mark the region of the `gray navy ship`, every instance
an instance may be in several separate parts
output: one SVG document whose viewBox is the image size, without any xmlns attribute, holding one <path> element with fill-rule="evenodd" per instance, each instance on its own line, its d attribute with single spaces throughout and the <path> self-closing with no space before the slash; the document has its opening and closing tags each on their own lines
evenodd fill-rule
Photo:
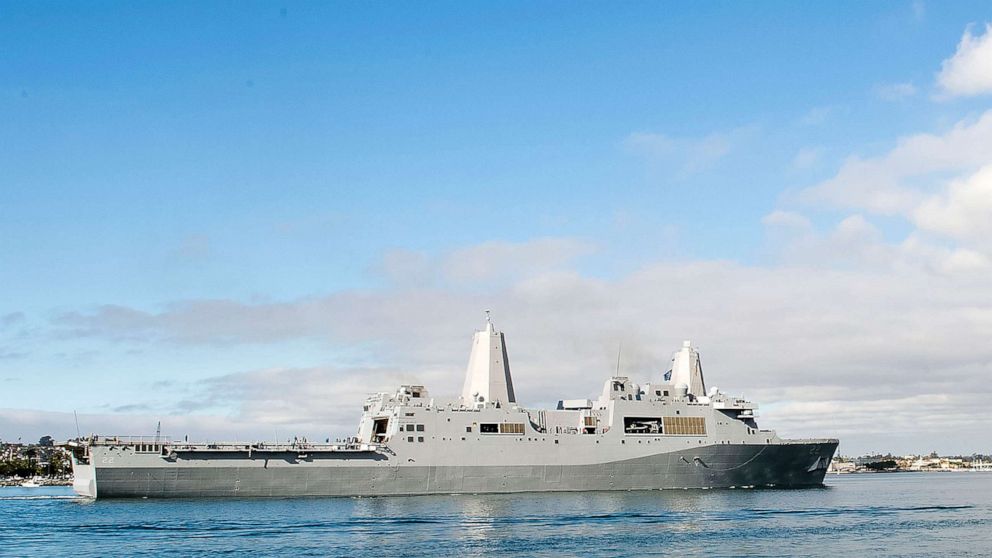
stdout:
<svg viewBox="0 0 992 558">
<path fill-rule="evenodd" d="M 749 487 L 809 487 L 821 485 L 839 441 L 835 439 L 782 439 L 773 431 L 758 428 L 754 403 L 706 388 L 699 354 L 688 341 L 674 354 L 669 372 L 657 376 L 656 383 L 638 384 L 621 374 L 607 378 L 597 399 L 560 400 L 556 409 L 529 409 L 518 405 L 512 381 L 504 337 L 488 319 L 484 329 L 475 333 L 462 393 L 458 398 L 435 398 L 421 385 L 402 385 L 393 393 L 376 393 L 365 400 L 356 436 L 340 443 L 313 443 L 298 440 L 287 444 L 260 442 L 188 443 L 157 436 L 93 436 L 70 443 L 75 492 L 86 497 L 241 497 L 360 496 Z"/>
</svg>

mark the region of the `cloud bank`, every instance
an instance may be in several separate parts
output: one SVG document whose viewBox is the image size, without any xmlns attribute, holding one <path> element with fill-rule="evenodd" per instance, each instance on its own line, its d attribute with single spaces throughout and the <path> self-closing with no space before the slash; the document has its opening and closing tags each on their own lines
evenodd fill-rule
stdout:
<svg viewBox="0 0 992 558">
<path fill-rule="evenodd" d="M 234 351 L 242 344 L 280 344 L 292 338 L 319 339 L 332 346 L 366 347 L 375 367 L 336 363 L 304 368 L 250 370 L 209 378 L 194 386 L 194 394 L 164 409 L 174 417 L 196 412 L 212 418 L 222 407 L 235 425 L 254 425 L 256 436 L 266 437 L 270 426 L 315 437 L 351 435 L 365 393 L 413 381 L 425 383 L 435 395 L 458 393 L 473 328 L 481 325 L 482 308 L 493 308 L 498 325 L 507 332 L 509 355 L 520 400 L 529 405 L 553 405 L 558 398 L 594 396 L 614 367 L 617 344 L 624 345 L 623 372 L 641 381 L 656 381 L 683 338 L 699 343 L 710 383 L 752 397 L 764 406 L 763 426 L 779 429 L 784 436 L 839 435 L 862 445 L 879 433 L 908 437 L 940 434 L 945 444 L 983 435 L 981 424 L 992 418 L 985 402 L 992 392 L 986 381 L 992 365 L 992 295 L 987 286 L 992 278 L 987 268 L 947 275 L 922 262 L 920 255 L 903 245 L 888 245 L 863 217 L 846 218 L 831 231 L 817 233 L 800 215 L 779 211 L 766 218 L 767 227 L 791 229 L 779 263 L 753 267 L 727 261 L 653 263 L 612 281 L 586 276 L 573 269 L 547 269 L 537 264 L 500 288 L 399 282 L 378 291 L 350 291 L 284 302 L 256 303 L 227 300 L 192 300 L 171 304 L 156 313 L 114 306 L 58 316 L 53 325 L 65 335 L 95 336 L 121 344 L 167 344 L 177 350 L 213 343 Z M 510 261 L 528 261 L 533 244 L 503 244 Z M 939 428 L 952 422 L 956 434 L 946 439 Z M 920 410 L 941 417 L 938 421 L 919 421 Z"/>
<path fill-rule="evenodd" d="M 953 56 L 945 60 L 937 77 L 937 83 L 943 95 L 947 97 L 972 96 L 992 93 L 992 24 L 986 24 L 982 35 L 973 34 L 973 28 L 966 29 Z"/>
</svg>

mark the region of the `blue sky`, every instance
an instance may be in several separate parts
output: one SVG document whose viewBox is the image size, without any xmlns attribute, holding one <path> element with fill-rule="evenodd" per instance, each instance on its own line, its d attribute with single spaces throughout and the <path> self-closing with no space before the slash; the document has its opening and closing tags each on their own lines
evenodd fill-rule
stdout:
<svg viewBox="0 0 992 558">
<path fill-rule="evenodd" d="M 209 387 L 232 375 L 319 369 L 330 394 L 358 369 L 401 369 L 443 383 L 460 376 L 469 335 L 485 305 L 504 317 L 511 350 L 515 339 L 543 329 L 514 315 L 501 301 L 564 277 L 620 289 L 657 267 L 732 266 L 716 276 L 765 272 L 778 281 L 788 269 L 804 268 L 812 280 L 832 273 L 879 273 L 900 282 L 903 263 L 893 263 L 892 250 L 916 262 L 913 269 L 945 268 L 920 261 L 940 251 L 955 260 L 985 258 L 987 243 L 924 220 L 918 208 L 883 210 L 815 189 L 843 175 L 846 162 L 884 158 L 908 137 L 973 126 L 991 106 L 980 85 L 987 60 L 978 58 L 963 80 L 977 74 L 978 93 L 942 86 L 941 65 L 954 57 L 966 32 L 981 38 L 992 9 L 986 2 L 811 3 L 7 3 L 0 6 L 0 408 L 92 413 L 94 425 L 115 415 L 178 416 L 189 410 L 244 423 L 241 433 L 268 432 L 268 423 L 313 428 L 307 416 L 258 417 L 245 412 L 247 397 L 219 396 Z M 735 376 L 738 359 L 706 334 L 729 316 L 713 313 L 714 323 L 674 324 L 644 358 L 676 349 L 683 334 L 712 345 L 724 377 L 743 390 L 750 381 Z M 450 329 L 427 328 L 449 354 L 426 357 L 416 347 L 395 347 L 398 323 L 450 322 Z M 775 408 L 824 402 L 799 381 L 794 392 L 777 392 L 794 361 L 758 383 Z M 616 325 L 598 332 L 614 346 L 617 337 L 648 335 L 649 317 L 622 319 L 642 306 L 638 299 L 612 301 Z M 589 293 L 565 300 L 562 283 L 533 295 L 550 313 L 569 314 Z M 715 288 L 705 279 L 681 286 L 693 293 L 648 288 L 644 295 L 676 302 Z M 936 170 L 944 177 L 966 178 L 986 161 L 972 159 Z M 869 236 L 878 249 L 856 255 L 840 244 L 852 232 Z M 932 172 L 906 179 L 927 195 L 944 195 Z M 0 438 L 33 434 L 42 426 L 0 421 Z M 189 334 L 191 323 L 221 325 L 244 319 L 244 329 Z M 326 302 L 343 323 L 332 328 L 311 315 Z M 936 274 L 919 282 L 959 292 L 958 279 Z M 395 308 L 356 334 L 347 322 Z M 792 293 L 790 301 L 817 298 L 822 290 Z M 355 393 L 381 388 L 374 380 L 352 386 Z M 884 363 L 892 374 L 905 369 L 900 358 Z M 871 370 L 883 364 L 856 359 L 849 364 Z M 559 396 L 545 393 L 524 399 L 539 404 Z M 985 306 L 951 305 L 984 316 Z M 982 365 L 984 352 L 961 365 Z M 893 386 L 892 376 L 880 375 L 879 386 Z"/>
</svg>

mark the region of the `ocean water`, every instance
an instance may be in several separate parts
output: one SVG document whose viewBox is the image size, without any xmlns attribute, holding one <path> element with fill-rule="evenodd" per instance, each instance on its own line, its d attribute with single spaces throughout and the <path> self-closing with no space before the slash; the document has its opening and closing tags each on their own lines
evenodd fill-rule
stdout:
<svg viewBox="0 0 992 558">
<path fill-rule="evenodd" d="M 992 556 L 992 473 L 904 473 L 828 477 L 824 488 L 796 490 L 758 489 L 435 496 L 421 497 L 230 500 L 88 500 L 75 498 L 68 488 L 0 488 L 0 554 L 19 556 L 183 556 L 230 554 L 373 557 L 394 556 L 726 556 Z"/>
</svg>

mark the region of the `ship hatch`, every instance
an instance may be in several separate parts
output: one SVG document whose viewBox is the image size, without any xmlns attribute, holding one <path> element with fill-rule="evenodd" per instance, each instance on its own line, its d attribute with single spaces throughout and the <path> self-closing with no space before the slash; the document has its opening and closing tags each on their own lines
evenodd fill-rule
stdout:
<svg viewBox="0 0 992 558">
<path fill-rule="evenodd" d="M 388 418 L 380 418 L 374 419 L 372 439 L 373 442 L 384 442 L 389 420 Z"/>
<path fill-rule="evenodd" d="M 663 434 L 664 430 L 661 417 L 624 417 L 624 432 L 627 434 Z"/>
</svg>

